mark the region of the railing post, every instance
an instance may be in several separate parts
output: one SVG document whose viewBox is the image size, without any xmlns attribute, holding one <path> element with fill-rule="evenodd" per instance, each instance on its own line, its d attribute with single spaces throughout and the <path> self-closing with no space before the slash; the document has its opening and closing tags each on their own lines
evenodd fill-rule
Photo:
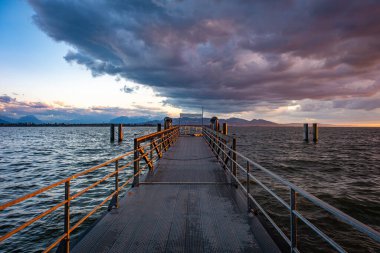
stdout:
<svg viewBox="0 0 380 253">
<path fill-rule="evenodd" d="M 226 142 L 223 138 L 222 143 L 223 143 L 222 146 L 222 160 L 223 168 L 225 168 L 225 164 L 224 163 L 226 155 L 225 154 L 225 146 Z"/>
<path fill-rule="evenodd" d="M 232 167 L 232 171 L 234 176 L 237 176 L 237 167 L 236 163 L 237 159 L 236 150 L 236 138 L 233 138 L 233 142 L 232 149 L 233 150 L 232 157 L 232 161 L 233 159 L 232 164 L 233 162 Z"/>
<path fill-rule="evenodd" d="M 67 201 L 64 208 L 64 232 L 66 235 L 66 237 L 64 243 L 64 252 L 69 253 L 70 251 L 70 181 L 66 181 L 68 182 L 65 182 L 65 200 Z"/>
<path fill-rule="evenodd" d="M 134 139 L 134 178 L 133 182 L 132 187 L 134 187 L 138 186 L 139 182 L 139 174 L 137 174 L 139 171 L 139 153 L 138 149 L 139 143 L 138 144 L 137 139 Z"/>
<path fill-rule="evenodd" d="M 152 166 L 151 170 L 153 171 L 154 170 L 153 155 L 153 139 L 151 139 L 150 142 L 150 159 Z"/>
<path fill-rule="evenodd" d="M 119 170 L 118 172 L 119 167 L 119 163 L 118 162 L 120 161 L 116 161 L 115 164 L 115 172 L 116 170 L 115 177 L 115 188 L 116 194 L 114 195 L 115 197 L 115 207 L 118 208 L 119 206 L 119 197 L 118 199 L 119 191 Z"/>
<path fill-rule="evenodd" d="M 216 145 L 215 150 L 218 161 L 219 161 L 219 154 L 220 140 L 217 134 L 216 136 L 216 140 L 215 138 Z"/>
<path fill-rule="evenodd" d="M 292 253 L 297 251 L 293 250 L 297 248 L 297 220 L 296 216 L 293 211 L 296 210 L 296 194 L 294 190 L 292 189 L 290 189 L 290 231 L 291 250 Z"/>
<path fill-rule="evenodd" d="M 246 181 L 247 197 L 247 207 L 249 213 L 250 211 L 250 202 L 249 198 L 250 190 L 250 179 L 249 175 L 250 171 L 250 164 L 247 160 L 246 170 L 247 172 L 246 177 Z"/>
</svg>

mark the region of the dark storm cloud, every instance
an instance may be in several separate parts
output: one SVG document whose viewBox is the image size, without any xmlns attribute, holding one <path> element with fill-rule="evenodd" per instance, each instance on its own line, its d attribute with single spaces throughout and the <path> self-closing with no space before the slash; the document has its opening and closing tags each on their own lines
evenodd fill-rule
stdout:
<svg viewBox="0 0 380 253">
<path fill-rule="evenodd" d="M 5 95 L 1 96 L 0 97 L 0 103 L 9 103 L 13 101 L 14 99 L 9 96 Z"/>
<path fill-rule="evenodd" d="M 35 12 L 34 20 L 42 30 L 55 40 L 67 42 L 77 50 L 64 56 L 67 61 L 85 65 L 94 76 L 106 74 L 120 76 L 152 87 L 160 94 L 168 98 L 167 103 L 185 107 L 196 107 L 202 104 L 214 111 L 240 111 L 262 102 L 280 104 L 290 100 L 315 99 L 327 100 L 351 97 L 370 97 L 380 90 L 379 74 L 380 64 L 380 4 L 376 1 L 207 1 L 139 1 L 56 1 L 30 0 Z M 228 103 L 229 109 L 220 109 Z"/>
</svg>

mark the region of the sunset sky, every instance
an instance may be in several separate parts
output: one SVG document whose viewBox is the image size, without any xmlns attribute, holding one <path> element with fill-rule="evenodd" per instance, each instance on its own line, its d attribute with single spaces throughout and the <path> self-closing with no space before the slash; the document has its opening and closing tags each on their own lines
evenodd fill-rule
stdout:
<svg viewBox="0 0 380 253">
<path fill-rule="evenodd" d="M 168 0 L 142 1 L 89 1 L 5 1 L 0 1 L 0 115 L 15 118 L 32 114 L 43 120 L 68 119 L 79 117 L 149 116 L 162 119 L 166 114 L 177 118 L 180 112 L 200 112 L 202 105 L 205 109 L 206 116 L 237 117 L 248 119 L 261 118 L 281 123 L 302 122 L 317 122 L 335 124 L 353 124 L 380 125 L 380 1 L 214 1 L 172 1 Z"/>
</svg>

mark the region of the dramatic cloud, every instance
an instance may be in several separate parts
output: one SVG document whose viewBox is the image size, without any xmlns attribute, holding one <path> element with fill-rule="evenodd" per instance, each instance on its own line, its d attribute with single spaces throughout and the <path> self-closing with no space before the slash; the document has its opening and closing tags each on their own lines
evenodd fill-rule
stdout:
<svg viewBox="0 0 380 253">
<path fill-rule="evenodd" d="M 0 96 L 0 103 L 10 103 L 15 100 L 9 96 L 5 95 L 2 96 Z"/>
<path fill-rule="evenodd" d="M 206 1 L 202 0 L 186 1 L 154 0 L 150 1 L 133 0 L 127 1 L 64 1 L 30 0 L 36 13 L 34 19 L 37 25 L 54 40 L 69 43 L 75 50 L 67 53 L 65 60 L 84 65 L 96 76 L 106 74 L 119 76 L 154 88 L 157 93 L 168 98 L 166 103 L 189 108 L 204 105 L 211 111 L 238 112 L 266 103 L 281 106 L 292 100 L 328 100 L 371 97 L 380 91 L 380 4 L 376 1 L 331 1 L 327 0 L 321 1 L 230 1 L 224 0 Z M 360 102 L 350 106 L 356 109 L 379 108 L 379 103 Z"/>
</svg>

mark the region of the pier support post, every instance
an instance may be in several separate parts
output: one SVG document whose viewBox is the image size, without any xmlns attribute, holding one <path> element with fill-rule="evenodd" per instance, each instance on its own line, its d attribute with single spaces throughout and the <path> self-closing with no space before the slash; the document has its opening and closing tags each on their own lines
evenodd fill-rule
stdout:
<svg viewBox="0 0 380 253">
<path fill-rule="evenodd" d="M 123 125 L 122 124 L 118 124 L 118 142 L 124 141 L 123 140 Z"/>
<path fill-rule="evenodd" d="M 161 130 L 161 124 L 159 122 L 157 125 L 157 132 L 160 132 Z"/>
<path fill-rule="evenodd" d="M 114 142 L 115 138 L 115 125 L 113 124 L 111 124 L 110 129 L 110 142 Z"/>
<path fill-rule="evenodd" d="M 115 164 L 115 172 L 116 170 L 115 177 L 115 188 L 116 194 L 114 195 L 115 199 L 115 207 L 118 208 L 119 206 L 119 161 L 116 161 Z"/>
<path fill-rule="evenodd" d="M 154 170 L 153 155 L 153 147 L 154 149 L 153 143 L 153 139 L 151 139 L 150 142 L 150 159 L 152 166 L 150 169 L 152 171 Z"/>
<path fill-rule="evenodd" d="M 233 151 L 232 156 L 232 172 L 235 177 L 237 176 L 237 166 L 236 161 L 237 163 L 236 147 L 236 138 L 233 138 L 233 143 L 232 147 Z"/>
<path fill-rule="evenodd" d="M 290 191 L 290 233 L 291 249 L 291 253 L 296 252 L 294 249 L 297 247 L 297 218 L 293 211 L 294 211 L 297 209 L 296 204 L 296 193 L 292 188 Z"/>
<path fill-rule="evenodd" d="M 318 125 L 317 123 L 313 123 L 313 142 L 318 142 Z"/>
<path fill-rule="evenodd" d="M 228 135 L 228 130 L 227 123 L 223 123 L 223 133 L 224 135 Z"/>
<path fill-rule="evenodd" d="M 250 179 L 249 175 L 250 171 L 250 164 L 247 160 L 246 171 L 247 171 L 246 178 L 246 182 L 247 198 L 247 208 L 249 214 L 250 211 L 250 200 L 249 196 L 250 192 Z"/>
<path fill-rule="evenodd" d="M 303 127 L 304 137 L 305 138 L 303 138 L 305 142 L 308 142 L 309 140 L 309 134 L 308 127 L 308 123 L 305 123 Z"/>
<path fill-rule="evenodd" d="M 64 241 L 64 248 L 63 252 L 68 253 L 70 252 L 70 181 L 67 181 L 65 184 L 65 200 L 67 201 L 64 208 L 64 233 L 66 233 L 66 237 Z"/>
<path fill-rule="evenodd" d="M 139 174 L 138 174 L 140 169 L 139 168 L 139 162 L 138 158 L 139 158 L 138 144 L 137 139 L 134 139 L 134 178 L 133 182 L 132 187 L 134 187 L 138 186 L 139 182 Z"/>
</svg>

